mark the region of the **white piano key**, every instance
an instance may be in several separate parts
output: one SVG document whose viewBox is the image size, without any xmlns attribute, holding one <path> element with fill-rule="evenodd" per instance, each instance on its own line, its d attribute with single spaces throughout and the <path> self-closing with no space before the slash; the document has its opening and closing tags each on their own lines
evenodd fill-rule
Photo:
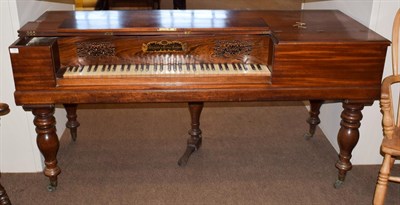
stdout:
<svg viewBox="0 0 400 205">
<path fill-rule="evenodd" d="M 115 66 L 116 71 L 115 69 L 116 76 L 123 76 L 124 75 L 124 71 L 122 69 L 122 65 L 119 64 Z"/>
<path fill-rule="evenodd" d="M 79 74 L 81 76 L 88 76 L 89 74 L 88 75 L 89 71 L 89 67 L 90 69 L 91 65 L 84 65 L 82 68 L 82 69 Z"/>
<path fill-rule="evenodd" d="M 68 66 L 65 68 L 64 77 L 68 77 L 72 74 L 71 73 L 72 66 Z"/>
<path fill-rule="evenodd" d="M 200 71 L 201 73 L 201 68 L 200 64 L 195 64 L 193 68 L 193 71 L 195 75 L 200 75 L 201 74 Z"/>
<path fill-rule="evenodd" d="M 149 69 L 148 74 L 150 75 L 154 75 L 157 73 L 154 71 L 155 65 L 154 64 L 150 64 L 149 67 Z"/>
</svg>

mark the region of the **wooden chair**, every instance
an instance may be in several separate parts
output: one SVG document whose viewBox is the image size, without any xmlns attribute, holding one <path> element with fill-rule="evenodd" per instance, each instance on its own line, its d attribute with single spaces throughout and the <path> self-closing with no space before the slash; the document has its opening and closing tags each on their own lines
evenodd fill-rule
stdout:
<svg viewBox="0 0 400 205">
<path fill-rule="evenodd" d="M 397 12 L 393 26 L 392 49 L 392 59 L 393 75 L 387 77 L 383 80 L 381 90 L 381 98 L 380 103 L 383 116 L 382 125 L 383 123 L 383 132 L 384 136 L 381 147 L 381 151 L 384 155 L 384 159 L 380 171 L 374 197 L 374 204 L 379 205 L 384 204 L 388 181 L 391 181 L 400 183 L 400 177 L 392 176 L 390 174 L 391 169 L 393 166 L 396 159 L 399 159 L 400 155 L 400 101 L 397 105 L 397 115 L 394 115 L 393 94 L 398 98 L 400 97 L 399 92 L 395 93 L 395 92 L 392 93 L 393 84 L 399 84 L 400 78 L 398 71 L 399 38 L 400 20 L 400 8 Z"/>
<path fill-rule="evenodd" d="M 0 183 L 0 204 L 3 205 L 11 205 L 11 203 L 7 194 L 3 186 Z M 0 116 L 7 115 L 10 110 L 8 105 L 4 103 L 0 103 Z"/>
</svg>

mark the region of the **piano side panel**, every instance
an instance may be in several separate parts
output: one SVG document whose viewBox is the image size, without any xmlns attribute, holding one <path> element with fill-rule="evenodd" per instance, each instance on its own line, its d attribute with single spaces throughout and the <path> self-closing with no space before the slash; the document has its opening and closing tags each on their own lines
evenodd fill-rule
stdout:
<svg viewBox="0 0 400 205">
<path fill-rule="evenodd" d="M 381 81 L 385 59 L 387 48 L 387 44 L 371 43 L 363 43 L 313 44 L 279 44 L 275 45 L 275 51 L 273 61 L 272 85 L 282 87 L 319 87 L 323 88 L 330 87 L 370 87 L 379 89 Z"/>
<path fill-rule="evenodd" d="M 9 47 L 10 51 L 10 55 L 11 59 L 16 90 L 40 90 L 52 88 L 56 87 L 55 70 L 59 65 L 58 50 L 56 41 L 51 41 L 46 43 L 42 45 L 28 45 L 22 44 L 18 41 Z"/>
</svg>

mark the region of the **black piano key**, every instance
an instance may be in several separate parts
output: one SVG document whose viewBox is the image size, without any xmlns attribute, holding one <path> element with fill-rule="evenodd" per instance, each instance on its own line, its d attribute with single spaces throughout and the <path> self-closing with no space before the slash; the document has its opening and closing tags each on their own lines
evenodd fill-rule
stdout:
<svg viewBox="0 0 400 205">
<path fill-rule="evenodd" d="M 250 64 L 250 65 L 253 71 L 254 70 L 255 72 L 256 68 L 254 65 L 254 64 Z"/>
<path fill-rule="evenodd" d="M 78 67 L 76 66 L 74 66 L 71 72 L 76 72 Z"/>
<path fill-rule="evenodd" d="M 224 63 L 225 70 L 228 71 L 229 71 L 229 68 L 227 63 Z"/>
<path fill-rule="evenodd" d="M 233 65 L 233 68 L 235 71 L 239 69 L 238 68 L 236 64 L 235 63 L 231 64 Z"/>
<path fill-rule="evenodd" d="M 200 63 L 200 68 L 203 72 L 205 69 L 205 67 L 203 63 Z"/>
<path fill-rule="evenodd" d="M 121 72 L 124 72 L 125 68 L 125 64 L 122 64 L 121 67 Z"/>
<path fill-rule="evenodd" d="M 132 69 L 131 68 L 132 64 L 127 65 L 127 68 L 126 68 L 128 72 Z"/>
<path fill-rule="evenodd" d="M 115 64 L 111 66 L 113 67 L 111 68 L 113 73 L 114 72 L 116 71 L 116 65 Z"/>
<path fill-rule="evenodd" d="M 223 64 L 219 63 L 219 67 L 220 71 L 223 71 L 223 69 L 224 71 Z"/>
<path fill-rule="evenodd" d="M 67 72 L 72 72 L 73 70 L 73 66 L 68 66 L 66 69 Z"/>
<path fill-rule="evenodd" d="M 171 67 L 171 71 L 175 72 L 176 70 L 176 64 L 172 64 L 170 65 Z"/>
<path fill-rule="evenodd" d="M 186 66 L 187 71 L 189 72 L 190 70 L 190 64 L 187 63 Z"/>
<path fill-rule="evenodd" d="M 216 70 L 214 64 L 211 64 L 211 68 L 213 72 L 214 71 Z"/>
<path fill-rule="evenodd" d="M 241 67 L 246 71 L 248 71 L 248 69 L 245 64 L 240 64 Z"/>
<path fill-rule="evenodd" d="M 257 66 L 258 70 L 262 70 L 262 68 L 260 64 L 257 64 Z"/>
<path fill-rule="evenodd" d="M 206 70 L 209 71 L 211 70 L 211 68 L 210 64 L 206 64 L 205 67 L 206 65 Z"/>
<path fill-rule="evenodd" d="M 150 64 L 148 62 L 146 65 L 145 71 L 148 72 L 150 69 Z"/>
<path fill-rule="evenodd" d="M 241 71 L 243 70 L 240 64 L 238 63 L 236 63 L 237 68 Z"/>
</svg>

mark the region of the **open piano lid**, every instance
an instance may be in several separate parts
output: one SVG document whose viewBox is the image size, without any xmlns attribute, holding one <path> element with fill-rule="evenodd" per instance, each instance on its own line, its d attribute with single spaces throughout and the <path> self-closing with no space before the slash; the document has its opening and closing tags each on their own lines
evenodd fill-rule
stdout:
<svg viewBox="0 0 400 205">
<path fill-rule="evenodd" d="M 221 32 L 225 34 L 266 34 L 270 32 L 269 27 L 262 18 L 252 17 L 235 17 L 234 12 L 222 10 L 146 10 L 134 11 L 77 11 L 61 13 L 60 11 L 58 16 L 54 15 L 57 11 L 50 12 L 29 25 L 19 31 L 21 35 L 30 35 L 23 30 L 29 29 L 31 33 L 34 31 L 35 36 L 73 36 L 92 35 L 149 35 L 172 34 L 213 34 Z M 58 19 L 51 19 L 53 17 Z"/>
</svg>

